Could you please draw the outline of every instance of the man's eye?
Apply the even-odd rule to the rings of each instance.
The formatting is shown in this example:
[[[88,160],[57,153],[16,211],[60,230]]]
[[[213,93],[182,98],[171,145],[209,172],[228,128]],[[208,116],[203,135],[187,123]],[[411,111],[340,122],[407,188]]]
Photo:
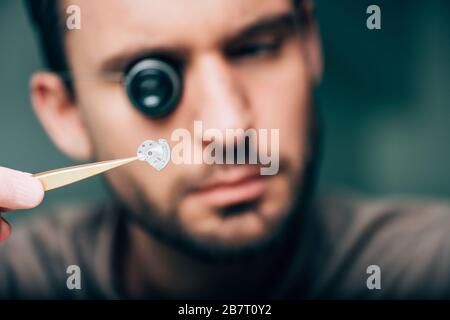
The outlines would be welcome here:
[[[256,57],[268,55],[272,55],[277,54],[281,46],[280,41],[269,42],[251,43],[240,46],[230,50],[228,50],[228,57],[235,59]]]

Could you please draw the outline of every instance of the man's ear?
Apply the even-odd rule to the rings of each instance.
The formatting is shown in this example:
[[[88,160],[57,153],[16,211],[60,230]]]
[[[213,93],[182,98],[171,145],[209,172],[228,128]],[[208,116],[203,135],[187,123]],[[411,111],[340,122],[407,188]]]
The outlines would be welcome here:
[[[38,118],[49,136],[58,148],[67,155],[72,158],[78,160],[86,160],[92,157],[92,145],[87,131],[83,123],[80,110],[68,94],[64,83],[62,79],[54,73],[46,72],[39,72],[32,76],[30,85],[33,108]]]

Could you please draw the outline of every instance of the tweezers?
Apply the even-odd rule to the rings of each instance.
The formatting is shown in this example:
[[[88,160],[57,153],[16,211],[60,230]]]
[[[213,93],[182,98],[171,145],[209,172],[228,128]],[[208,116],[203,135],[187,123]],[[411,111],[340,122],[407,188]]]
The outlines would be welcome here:
[[[83,180],[105,172],[123,165],[130,163],[139,159],[138,157],[131,157],[122,159],[105,161],[57,169],[32,175],[41,181],[45,191],[49,191],[58,188]]]

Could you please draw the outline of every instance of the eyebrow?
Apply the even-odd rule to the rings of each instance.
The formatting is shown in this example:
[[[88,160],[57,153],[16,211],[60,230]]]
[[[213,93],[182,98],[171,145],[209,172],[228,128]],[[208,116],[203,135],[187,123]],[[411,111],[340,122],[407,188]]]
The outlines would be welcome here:
[[[289,11],[276,15],[262,18],[253,24],[244,29],[240,31],[236,34],[228,38],[225,42],[226,43],[243,40],[249,38],[255,37],[265,33],[282,30],[287,31],[291,31],[295,30],[296,26],[295,19],[293,12]]]
[[[100,69],[100,73],[107,73],[122,72],[134,61],[144,57],[157,56],[169,58],[173,60],[181,60],[185,58],[187,54],[187,50],[183,48],[179,47],[158,47],[152,48],[140,47],[133,49],[122,52],[107,59],[101,64]]]
[[[139,47],[127,50],[108,58],[101,64],[99,69],[100,73],[105,74],[123,72],[132,62],[144,57],[162,57],[169,58],[176,61],[183,61],[187,59],[189,53],[187,49],[183,47],[160,46],[158,47]],[[233,35],[227,37],[223,43],[229,43],[239,41],[275,30],[281,30],[285,28],[291,30],[295,29],[295,22],[294,15],[291,11],[271,16],[265,17],[239,31]]]

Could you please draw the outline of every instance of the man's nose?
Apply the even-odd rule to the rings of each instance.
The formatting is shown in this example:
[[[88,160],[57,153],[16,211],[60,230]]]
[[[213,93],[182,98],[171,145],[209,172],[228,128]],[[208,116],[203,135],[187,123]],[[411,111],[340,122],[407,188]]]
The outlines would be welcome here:
[[[222,56],[212,54],[201,58],[196,61],[195,70],[195,105],[197,120],[203,120],[203,129],[216,129],[225,133],[227,129],[248,129],[251,125],[251,112],[247,94],[245,87],[241,85],[239,78],[233,71],[233,66],[228,63]]]

